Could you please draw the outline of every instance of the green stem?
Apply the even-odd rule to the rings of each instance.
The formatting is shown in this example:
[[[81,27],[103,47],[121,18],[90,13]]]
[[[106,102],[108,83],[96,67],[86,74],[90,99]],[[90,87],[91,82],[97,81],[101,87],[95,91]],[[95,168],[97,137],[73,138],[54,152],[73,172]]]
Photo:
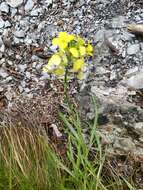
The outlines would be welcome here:
[[[68,91],[68,86],[67,79],[68,73],[68,69],[66,68],[64,79],[64,92],[66,101],[69,105]]]

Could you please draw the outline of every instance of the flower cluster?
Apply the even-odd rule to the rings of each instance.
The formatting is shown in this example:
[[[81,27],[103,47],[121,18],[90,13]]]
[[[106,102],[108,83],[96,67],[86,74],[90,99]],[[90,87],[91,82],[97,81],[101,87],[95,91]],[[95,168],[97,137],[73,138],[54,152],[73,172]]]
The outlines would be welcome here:
[[[68,72],[68,76],[73,73],[76,74],[77,78],[80,79],[83,77],[83,72],[85,65],[85,57],[88,56],[92,56],[93,52],[93,50],[92,45],[88,42],[87,44],[84,39],[80,38],[79,36],[71,35],[65,32],[60,32],[58,37],[53,39],[52,44],[58,46],[58,51],[49,59],[48,64],[43,68],[44,72],[47,72],[53,74],[57,76],[64,76],[67,70]]]

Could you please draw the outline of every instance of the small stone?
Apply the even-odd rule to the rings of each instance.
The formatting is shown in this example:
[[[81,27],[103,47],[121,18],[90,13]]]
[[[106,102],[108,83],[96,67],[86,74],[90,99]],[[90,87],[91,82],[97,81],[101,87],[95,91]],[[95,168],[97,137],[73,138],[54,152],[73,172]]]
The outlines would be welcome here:
[[[132,44],[134,45],[130,45],[127,49],[127,54],[130,55],[135,55],[138,51],[139,53],[140,48],[139,44]]]
[[[52,4],[53,0],[46,0],[45,2],[48,6]]]
[[[133,76],[126,80],[125,79],[125,84],[129,87],[135,89],[143,89],[143,71],[141,72],[135,73],[137,74]]]
[[[28,0],[26,4],[25,5],[25,11],[27,12],[31,10],[32,10],[33,6],[34,8],[34,4],[33,0]]]
[[[11,7],[15,8],[19,6],[23,3],[23,0],[6,0],[7,4],[9,4]]]
[[[0,11],[2,12],[9,13],[9,6],[4,2],[3,1],[0,5]]]
[[[12,17],[14,17],[15,16],[17,12],[17,8],[10,7],[12,8],[10,8],[11,16]]]
[[[2,87],[0,87],[0,92],[3,92],[4,90],[4,88]]]
[[[18,68],[22,73],[25,72],[25,71],[27,67],[27,65],[25,63],[24,65],[20,64],[19,63]]]
[[[52,52],[56,52],[58,47],[57,45],[52,45],[51,47],[50,45],[50,49]]]
[[[39,13],[38,9],[34,9],[36,10],[32,10],[30,15],[34,17],[36,17],[40,14]]]
[[[11,27],[11,23],[8,21],[6,21],[5,24],[5,28],[7,28]]]
[[[14,34],[17,38],[24,38],[25,36],[25,34],[23,30],[18,30],[20,31],[15,31]]]
[[[20,93],[24,92],[23,91],[23,87],[21,86],[18,87]]]
[[[134,127],[135,131],[139,136],[143,137],[143,122],[139,122],[137,123],[136,123]]]
[[[4,78],[8,77],[8,75],[6,71],[2,68],[0,68],[0,77]]]
[[[127,77],[134,75],[132,74],[136,74],[139,70],[139,67],[136,66],[136,67],[129,69],[125,74],[125,76],[129,76]]]
[[[124,27],[125,23],[125,17],[123,16],[119,16],[115,18],[113,18],[112,23],[112,28],[120,28]]]
[[[4,28],[5,23],[3,19],[1,17],[0,19],[0,28]]]

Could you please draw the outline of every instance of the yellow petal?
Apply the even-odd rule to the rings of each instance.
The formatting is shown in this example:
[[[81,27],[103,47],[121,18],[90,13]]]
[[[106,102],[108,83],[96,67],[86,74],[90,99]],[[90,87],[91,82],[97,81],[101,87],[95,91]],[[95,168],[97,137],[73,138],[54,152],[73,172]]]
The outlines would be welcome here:
[[[77,78],[80,80],[82,80],[84,77],[84,73],[82,72],[80,72],[77,74]]]
[[[66,41],[64,41],[60,40],[58,46],[59,44],[59,48],[62,50],[65,50],[67,48],[68,44]]]
[[[85,56],[86,54],[86,48],[84,46],[80,46],[79,49],[80,54],[81,56]]]
[[[70,53],[74,56],[72,57],[78,58],[79,57],[79,53],[77,49],[75,48],[71,48],[69,49]]]
[[[70,42],[75,39],[75,36],[73,35],[68,35],[67,40],[67,42]]]
[[[61,68],[54,70],[53,73],[58,76],[62,76],[66,73],[65,72],[64,68]]]
[[[84,60],[83,59],[79,59],[75,61],[73,65],[73,72],[76,72],[82,69],[84,65]]]
[[[91,44],[89,42],[86,49],[87,50],[87,54],[91,56],[93,55],[93,48]]]
[[[82,38],[78,37],[77,39],[77,43],[80,45],[85,45],[85,40]]]
[[[58,66],[61,62],[61,57],[59,55],[55,54],[50,58],[50,59],[48,63],[49,66]]]
[[[63,40],[65,40],[68,36],[69,35],[65,32],[60,32],[59,34],[59,38]]]
[[[52,44],[55,45],[59,45],[59,38],[55,38],[52,40]]]

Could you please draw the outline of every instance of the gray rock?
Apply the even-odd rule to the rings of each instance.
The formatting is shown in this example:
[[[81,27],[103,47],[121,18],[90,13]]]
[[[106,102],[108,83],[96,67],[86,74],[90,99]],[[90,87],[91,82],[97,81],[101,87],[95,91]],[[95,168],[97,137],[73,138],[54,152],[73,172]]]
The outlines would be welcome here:
[[[24,64],[20,64],[17,66],[18,68],[22,73],[25,72],[25,71],[27,67],[27,65],[26,64],[22,65]]]
[[[1,17],[0,19],[0,29],[3,28],[4,28],[5,22]]]
[[[135,44],[128,46],[127,50],[127,54],[130,55],[135,55],[138,51],[139,53],[140,48],[139,44]]]
[[[136,67],[129,69],[125,74],[125,76],[129,77],[135,74],[139,71],[139,67],[136,66]]]
[[[34,8],[34,4],[33,0],[28,0],[25,5],[25,11],[27,12],[31,10],[32,10],[33,6]]]
[[[14,32],[14,35],[18,38],[24,38],[25,36],[25,32],[22,30],[18,30]]]
[[[11,27],[11,23],[7,20],[5,23],[5,28],[7,28]]]
[[[8,73],[2,68],[0,68],[0,77],[4,78],[8,77]]]
[[[0,87],[0,92],[3,92],[4,90],[4,88],[2,87]]]
[[[136,123],[134,127],[135,131],[139,136],[143,137],[143,122],[139,122],[137,123]]]
[[[113,18],[112,23],[112,28],[121,28],[125,26],[125,17],[123,16],[120,16]]]
[[[127,153],[128,152],[132,152],[136,150],[136,147],[131,138],[119,138],[115,141],[114,146],[114,148],[125,151]]]
[[[37,17],[39,14],[39,10],[37,9],[33,9],[35,10],[32,10],[30,15],[33,17]]]
[[[45,0],[45,2],[48,6],[52,4],[53,0]]]
[[[129,87],[135,89],[143,89],[143,71],[141,72],[136,73],[136,75],[130,77],[129,79],[125,80],[125,84]]]
[[[4,2],[3,1],[0,5],[0,11],[2,12],[9,13],[9,6]]]
[[[9,4],[11,7],[15,8],[19,6],[23,3],[23,0],[6,0],[7,4]]]

